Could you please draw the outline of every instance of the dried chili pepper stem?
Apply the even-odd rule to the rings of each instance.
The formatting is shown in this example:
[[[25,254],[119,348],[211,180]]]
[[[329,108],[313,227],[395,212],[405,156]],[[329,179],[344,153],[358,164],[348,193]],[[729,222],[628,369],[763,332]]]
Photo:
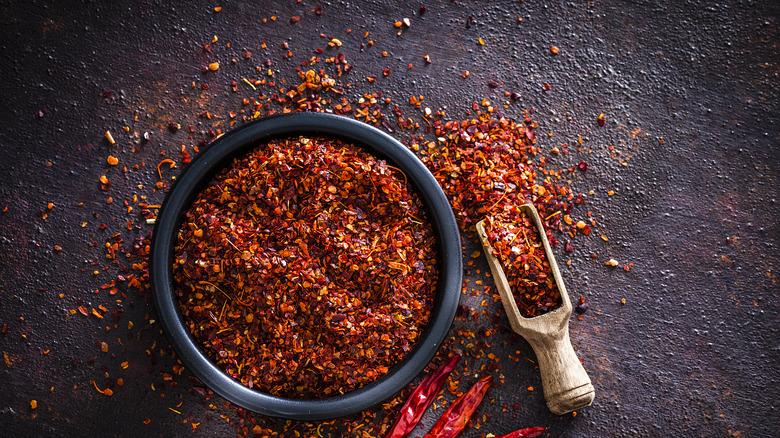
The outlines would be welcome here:
[[[466,392],[453,402],[429,432],[425,436],[425,438],[452,438],[457,436],[465,427],[468,423],[471,417],[481,403],[493,380],[493,376],[489,375],[481,379]]]
[[[454,368],[461,356],[455,355],[425,378],[417,387],[407,400],[401,409],[399,415],[385,438],[400,438],[405,436],[412,431],[434,399],[435,395],[439,392],[443,384],[448,376]]]

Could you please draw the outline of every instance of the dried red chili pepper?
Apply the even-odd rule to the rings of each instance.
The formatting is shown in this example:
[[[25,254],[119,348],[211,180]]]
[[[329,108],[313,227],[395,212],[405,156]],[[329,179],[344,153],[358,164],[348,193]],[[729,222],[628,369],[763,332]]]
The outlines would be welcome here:
[[[521,429],[496,437],[497,438],[533,438],[543,433],[548,429],[545,427],[531,427]]]
[[[375,380],[405,356],[424,329],[432,309],[437,275],[434,233],[422,205],[400,172],[356,146],[333,139],[301,137],[273,140],[223,169],[197,197],[184,217],[175,250],[173,268],[175,288],[188,329],[220,368],[249,387],[288,398],[320,398],[347,392]]]
[[[473,414],[481,403],[493,380],[493,376],[489,375],[481,379],[475,384],[465,393],[455,400],[433,427],[424,438],[454,438],[464,429]]]
[[[401,409],[399,415],[385,438],[400,438],[405,436],[414,429],[415,425],[419,422],[426,410],[434,400],[435,395],[439,392],[444,382],[448,376],[454,369],[456,364],[461,356],[455,355],[425,378],[417,387],[407,400]]]
[[[556,308],[562,304],[562,298],[557,286],[539,234],[536,227],[524,212],[520,212],[519,215],[511,215],[508,219],[502,214],[486,218],[485,229],[495,257],[501,262],[519,311],[524,317],[529,318],[543,314]]]

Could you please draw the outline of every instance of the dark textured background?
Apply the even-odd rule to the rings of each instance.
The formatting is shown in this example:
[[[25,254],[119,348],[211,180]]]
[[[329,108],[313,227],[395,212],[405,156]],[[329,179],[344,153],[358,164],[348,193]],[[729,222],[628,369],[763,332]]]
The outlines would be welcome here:
[[[500,2],[490,6],[468,1],[380,2],[323,2],[321,17],[311,12],[316,2],[191,2],[173,7],[163,2],[0,2],[0,212],[0,264],[0,324],[9,327],[0,337],[0,428],[5,436],[172,436],[195,434],[233,435],[240,416],[220,399],[195,396],[186,372],[167,381],[175,363],[168,344],[155,325],[139,333],[155,316],[147,298],[132,293],[120,302],[97,287],[115,278],[116,270],[105,258],[104,241],[117,231],[128,241],[149,231],[135,211],[128,214],[123,203],[137,193],[159,204],[163,193],[152,193],[161,150],[175,155],[182,144],[193,145],[205,137],[165,129],[170,121],[202,129],[228,127],[227,120],[198,118],[203,109],[223,117],[253,93],[239,78],[258,77],[254,69],[268,57],[278,77],[295,81],[295,67],[325,43],[319,32],[339,38],[353,70],[341,79],[351,100],[380,89],[410,115],[409,95],[425,95],[424,106],[445,110],[452,119],[466,118],[473,101],[505,102],[505,90],[523,95],[505,111],[510,117],[534,107],[542,150],[568,142],[572,153],[550,161],[563,168],[586,159],[591,168],[571,181],[575,190],[588,193],[589,204],[575,211],[575,219],[591,211],[597,224],[591,237],[574,239],[575,253],[558,252],[570,296],[585,296],[590,308],[581,321],[572,317],[571,336],[598,392],[594,405],[571,416],[555,417],[546,410],[529,346],[505,329],[487,339],[485,352],[497,355],[506,382],[490,391],[494,402],[479,409],[491,417],[463,436],[499,433],[530,425],[548,426],[552,436],[775,436],[780,425],[779,315],[777,274],[780,155],[778,121],[780,63],[777,2],[642,1]],[[69,314],[71,309],[102,305],[110,309],[105,320]],[[96,392],[91,380],[102,388],[120,376],[126,383],[110,398]],[[133,154],[132,131],[150,132],[153,138]],[[458,329],[492,325],[485,319],[456,323],[451,333],[458,344]],[[471,283],[485,279],[481,256],[467,273]],[[132,168],[125,174],[105,164],[110,153]],[[609,257],[634,266],[628,272],[603,266]],[[413,25],[397,37],[393,22],[409,16]],[[483,297],[463,296],[462,304],[480,310]],[[110,192],[100,191],[98,177],[105,173],[113,180]],[[217,59],[223,67],[216,73],[202,74],[200,69]],[[112,147],[101,136],[109,128],[119,142]],[[282,41],[288,41],[294,57],[283,60]],[[358,49],[367,30],[376,45]],[[500,313],[500,304],[488,299],[488,314]],[[121,321],[109,321],[110,310],[122,308]],[[141,226],[128,232],[123,225],[132,218]],[[211,54],[201,47],[217,35]],[[44,221],[41,216],[49,202],[56,204]],[[441,410],[424,417],[428,428]],[[609,119],[603,128],[596,121],[602,112]],[[240,93],[230,91],[232,80],[239,80]],[[478,247],[468,239],[465,257]],[[109,343],[109,353],[100,352],[100,340]],[[583,152],[575,152],[578,137],[583,139]],[[240,58],[247,49],[253,53],[251,61]],[[292,15],[303,16],[298,24],[289,24]],[[191,87],[208,82],[208,92]],[[378,75],[373,86],[363,78]],[[260,23],[275,14],[279,21]],[[420,3],[429,9],[420,17]]]

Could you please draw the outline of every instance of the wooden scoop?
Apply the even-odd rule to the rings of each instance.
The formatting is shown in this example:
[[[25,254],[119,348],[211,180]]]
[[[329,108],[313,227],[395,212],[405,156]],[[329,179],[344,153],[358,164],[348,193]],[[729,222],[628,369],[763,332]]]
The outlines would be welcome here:
[[[541,375],[543,388],[548,407],[554,414],[561,415],[592,404],[595,394],[595,390],[587,373],[574,352],[569,336],[569,320],[572,310],[571,304],[557,265],[541,223],[538,213],[532,204],[524,204],[520,208],[533,222],[539,233],[557,286],[561,295],[562,303],[557,309],[532,318],[525,318],[520,313],[500,262],[493,254],[482,220],[475,225],[484,248],[487,259],[512,329],[527,340],[536,354]]]

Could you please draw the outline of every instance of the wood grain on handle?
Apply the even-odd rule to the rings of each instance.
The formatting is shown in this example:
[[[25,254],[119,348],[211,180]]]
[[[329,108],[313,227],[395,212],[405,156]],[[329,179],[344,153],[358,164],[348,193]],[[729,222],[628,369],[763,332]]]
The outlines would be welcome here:
[[[595,396],[595,390],[587,373],[576,355],[569,338],[568,319],[564,329],[555,334],[527,331],[522,334],[532,347],[537,357],[544,394],[548,407],[554,414],[561,415],[591,405]]]

